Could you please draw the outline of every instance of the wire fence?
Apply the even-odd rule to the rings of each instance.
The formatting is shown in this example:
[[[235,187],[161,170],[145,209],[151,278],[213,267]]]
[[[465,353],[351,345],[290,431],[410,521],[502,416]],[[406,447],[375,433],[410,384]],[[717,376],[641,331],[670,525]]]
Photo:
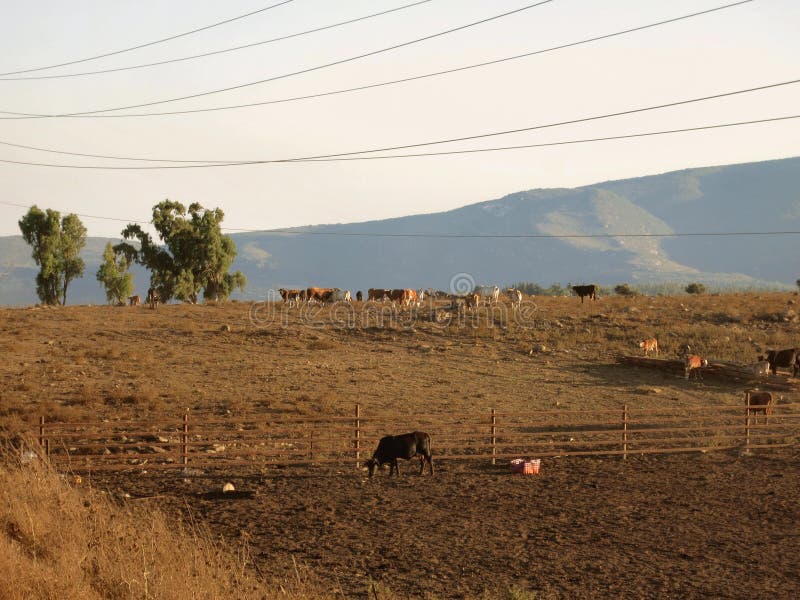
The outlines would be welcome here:
[[[407,416],[383,414],[365,414],[361,405],[356,403],[352,417],[266,415],[258,414],[221,416],[204,413],[186,413],[174,419],[148,420],[105,420],[101,422],[49,422],[40,416],[38,438],[43,451],[58,469],[76,471],[185,469],[211,469],[247,466],[257,468],[286,468],[295,465],[333,465],[358,469],[370,455],[382,436],[416,430],[430,433],[435,460],[504,461],[517,458],[617,455],[623,459],[633,455],[795,446],[800,440],[800,403],[784,403],[767,406],[750,406],[746,395],[744,404],[690,407],[632,408],[626,405],[616,409],[592,410],[537,410],[514,412],[491,411]]]

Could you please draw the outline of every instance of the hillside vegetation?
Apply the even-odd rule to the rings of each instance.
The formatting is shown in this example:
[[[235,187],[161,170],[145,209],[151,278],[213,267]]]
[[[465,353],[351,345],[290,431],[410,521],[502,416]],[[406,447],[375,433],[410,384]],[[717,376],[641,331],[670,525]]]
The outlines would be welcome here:
[[[288,230],[291,234],[255,232],[231,235],[238,253],[232,268],[240,270],[249,283],[243,299],[265,299],[270,289],[316,286],[356,289],[405,287],[447,289],[453,277],[466,272],[476,283],[504,285],[513,281],[529,281],[545,285],[590,282],[611,286],[628,281],[631,285],[701,282],[706,285],[739,288],[792,287],[797,277],[797,235],[688,237],[621,237],[614,233],[639,234],[782,231],[800,231],[800,157],[764,162],[685,170],[625,180],[604,182],[573,189],[534,189],[444,212],[359,223],[313,226]],[[0,238],[0,304],[20,305],[35,302],[35,272],[29,250],[19,236]],[[103,292],[92,276],[75,281],[70,293],[73,303],[105,303]],[[89,238],[83,254],[87,273],[95,273],[106,242],[119,243],[119,239]],[[144,297],[151,281],[148,272],[134,268],[136,292]],[[397,234],[491,235],[500,237],[396,237]],[[374,237],[365,234],[395,234],[395,237]],[[316,235],[293,235],[306,231]]]

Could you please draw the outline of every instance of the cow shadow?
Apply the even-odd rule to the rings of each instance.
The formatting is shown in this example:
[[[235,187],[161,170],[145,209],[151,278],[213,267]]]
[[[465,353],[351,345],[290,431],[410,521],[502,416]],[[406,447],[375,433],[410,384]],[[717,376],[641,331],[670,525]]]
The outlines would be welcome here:
[[[742,383],[724,379],[717,375],[703,374],[701,379],[685,379],[683,369],[668,370],[642,367],[612,363],[584,365],[580,370],[591,378],[606,385],[618,385],[635,387],[644,386],[671,388],[677,390],[696,390],[700,388],[710,391],[729,392],[738,392],[746,385]],[[586,387],[594,387],[597,383],[585,383]]]

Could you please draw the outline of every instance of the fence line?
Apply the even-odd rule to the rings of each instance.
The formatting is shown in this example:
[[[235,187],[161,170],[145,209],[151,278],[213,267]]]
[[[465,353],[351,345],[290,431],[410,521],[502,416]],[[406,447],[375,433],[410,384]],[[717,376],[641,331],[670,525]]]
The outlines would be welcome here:
[[[364,448],[373,448],[383,434],[408,431],[409,416],[364,415],[361,405],[357,403],[352,417],[279,418],[272,415],[246,415],[223,419],[188,413],[174,419],[69,423],[47,422],[41,415],[38,426],[38,440],[43,452],[56,464],[76,471],[99,470],[222,468],[245,465],[260,468],[305,464],[349,464],[361,468]],[[703,407],[705,414],[698,414],[698,406],[667,409],[632,409],[628,404],[616,410],[617,421],[609,420],[610,410],[501,412],[494,409],[483,413],[452,413],[415,420],[419,426],[432,434],[435,457],[447,460],[488,460],[493,465],[506,458],[564,456],[627,456],[638,454],[768,448],[797,444],[800,439],[800,403],[753,407],[745,395],[745,404]],[[564,419],[560,423],[551,418],[555,413]],[[593,417],[604,418],[599,424]]]

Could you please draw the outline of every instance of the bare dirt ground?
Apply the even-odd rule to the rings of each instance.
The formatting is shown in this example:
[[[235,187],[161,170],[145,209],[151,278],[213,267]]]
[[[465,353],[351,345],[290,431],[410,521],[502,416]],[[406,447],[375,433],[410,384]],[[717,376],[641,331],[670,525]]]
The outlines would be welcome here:
[[[636,353],[636,340],[656,335],[664,357],[675,357],[684,342],[707,358],[751,363],[764,348],[800,346],[800,329],[794,311],[794,294],[743,294],[684,298],[607,298],[583,305],[575,298],[530,299],[522,317],[506,310],[471,321],[447,317],[439,324],[426,314],[377,320],[357,306],[352,315],[233,303],[222,306],[165,306],[158,309],[97,307],[0,309],[0,429],[8,435],[34,431],[40,413],[50,420],[175,416],[186,410],[232,414],[351,414],[356,400],[369,410],[405,415],[411,431],[415,415],[473,410],[574,409],[741,403],[741,386],[718,381],[693,382],[667,373],[618,366],[613,358],[620,353]],[[91,485],[129,494],[182,519],[192,516],[227,541],[247,537],[259,574],[281,578],[293,573],[293,559],[348,598],[372,597],[371,581],[381,597],[503,598],[511,588],[536,592],[538,597],[796,598],[800,590],[800,502],[800,454],[796,447],[744,456],[737,452],[649,457],[545,459],[539,477],[512,476],[503,465],[439,461],[434,478],[412,476],[413,464],[401,464],[402,478],[389,480],[383,472],[371,481],[349,468],[282,469],[266,473],[212,473],[192,477],[119,474],[93,475]],[[222,499],[207,493],[229,480],[253,497]]]
[[[433,478],[413,474],[409,464],[402,477],[389,479],[385,473],[371,480],[351,472],[294,471],[269,477],[233,477],[237,490],[254,493],[252,497],[228,499],[206,492],[222,485],[220,477],[164,480],[104,476],[94,484],[159,497],[144,501],[185,516],[188,511],[225,539],[247,538],[260,572],[280,579],[293,571],[292,557],[349,598],[368,598],[371,580],[388,587],[399,598],[498,598],[513,588],[536,592],[536,598],[796,598],[800,592],[800,505],[798,501],[800,454],[796,450],[742,457],[730,454],[685,455],[627,459],[545,459],[539,476],[511,475],[506,468],[442,462]]]

